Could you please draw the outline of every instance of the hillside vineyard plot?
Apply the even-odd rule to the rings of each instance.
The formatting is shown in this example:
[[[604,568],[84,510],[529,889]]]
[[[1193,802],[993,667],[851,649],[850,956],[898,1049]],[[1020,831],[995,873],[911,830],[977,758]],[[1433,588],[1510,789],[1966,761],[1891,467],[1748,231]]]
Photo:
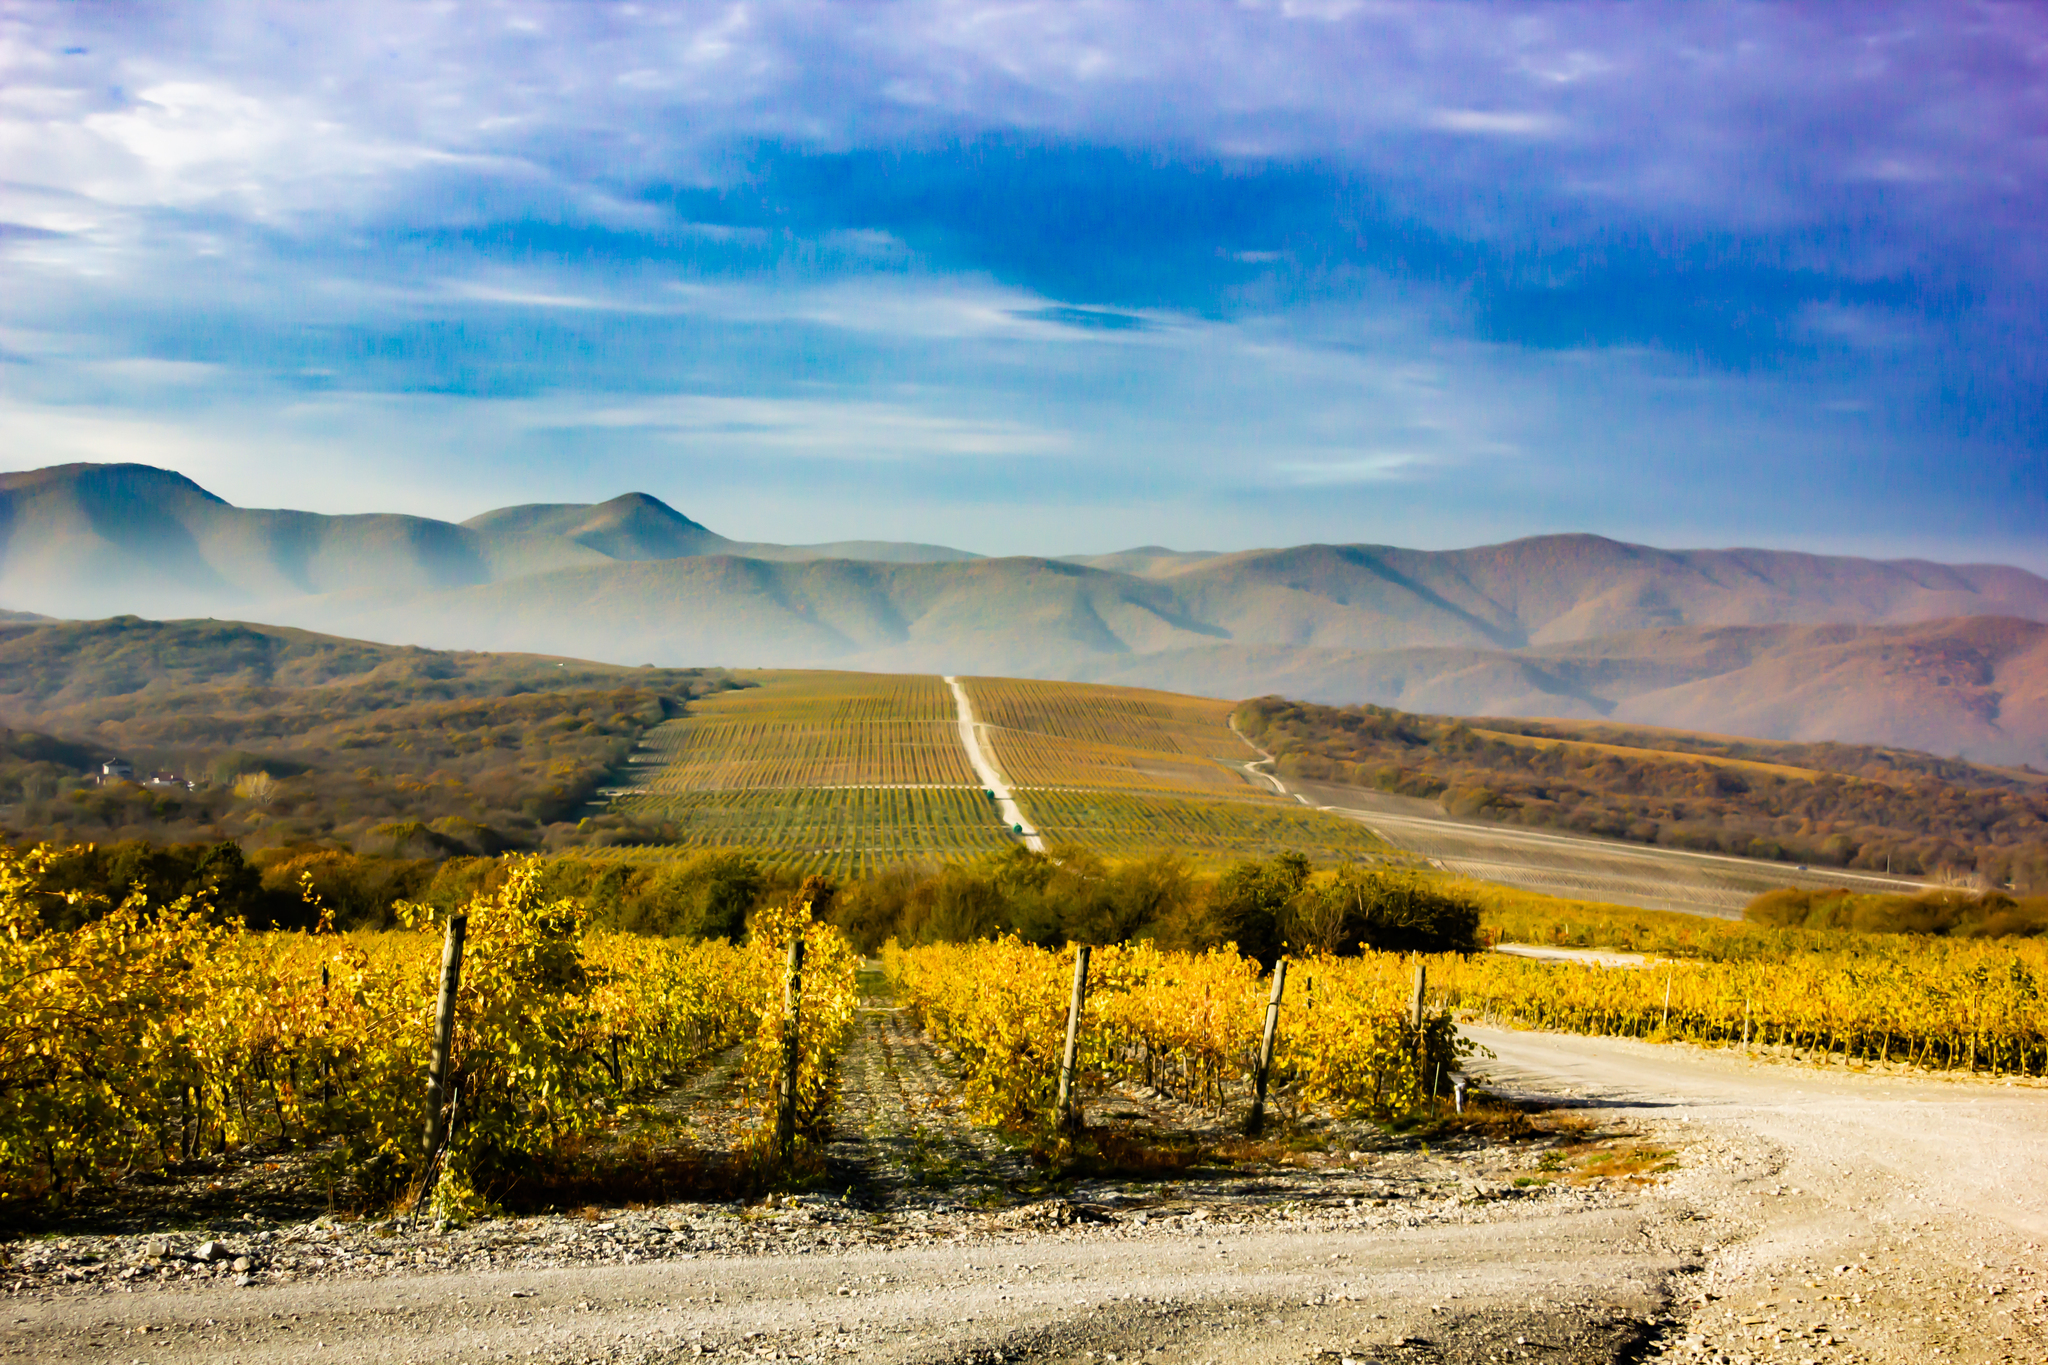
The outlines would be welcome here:
[[[834,674],[766,675],[761,686],[727,694],[650,733],[638,763],[657,757],[661,765],[643,785],[649,794],[778,788],[979,786],[955,733],[957,713],[950,689],[937,677]]]
[[[1013,839],[974,773],[958,737],[956,704],[949,687],[938,677],[804,673],[760,675],[761,685],[730,694],[652,732],[634,762],[645,775],[618,803],[620,809],[673,823],[680,848],[745,847],[774,867],[855,877],[890,865],[969,858],[1005,848]]]
[[[621,803],[625,808],[651,810],[680,827],[679,848],[742,847],[756,851],[768,866],[847,877],[866,875],[892,865],[958,859],[999,851],[1013,843],[982,788],[853,787],[832,789],[771,789],[707,791],[629,798]]]
[[[858,876],[892,865],[971,858],[1006,848],[1016,839],[975,775],[960,737],[956,702],[942,677],[848,674],[765,674],[759,686],[708,698],[649,734],[634,762],[642,775],[618,799],[619,809],[672,823],[679,848],[746,847],[774,866]],[[1254,753],[1228,729],[1228,703],[1123,688],[1002,680],[967,682],[982,742],[1013,785],[1027,819],[1051,842],[1076,842],[1113,857],[1175,849],[1206,861],[1268,855],[1292,848],[1319,859],[1367,857],[1385,848],[1364,826],[1301,807],[1249,782],[1230,765]]]
[[[972,679],[966,683],[997,763],[1014,786],[1191,792],[1264,797],[1263,788],[1253,788],[1232,765],[1255,756],[1229,729],[1230,703],[1151,691],[1080,684],[1003,679]]]
[[[1202,861],[1265,857],[1293,850],[1317,861],[1353,861],[1386,853],[1389,849],[1363,825],[1289,803],[1212,800],[1139,793],[1043,790],[1024,793],[1038,828],[1049,843],[1075,842],[1110,856],[1138,856],[1167,849]]]

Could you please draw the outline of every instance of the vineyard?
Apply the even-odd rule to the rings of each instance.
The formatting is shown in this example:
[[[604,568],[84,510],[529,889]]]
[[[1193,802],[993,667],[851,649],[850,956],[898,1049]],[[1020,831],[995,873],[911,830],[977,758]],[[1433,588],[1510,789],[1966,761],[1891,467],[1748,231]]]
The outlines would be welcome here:
[[[761,684],[692,702],[690,714],[653,729],[634,759],[636,782],[614,798],[614,811],[661,825],[676,849],[746,848],[770,868],[856,878],[893,865],[957,861],[1007,849],[1014,841],[968,763],[951,689],[938,677],[806,673],[760,675]],[[973,680],[968,684],[983,737],[1034,827],[1052,842],[1074,842],[1111,857],[1173,849],[1205,861],[1264,856],[1292,848],[1323,859],[1353,860],[1385,849],[1363,826],[1282,800],[1229,766],[1252,753],[1228,728],[1228,704],[1130,689],[1006,680]]]
[[[547,1161],[563,1142],[605,1126],[626,1105],[674,1083],[732,1044],[778,1028],[782,955],[796,919],[770,917],[748,948],[587,932],[581,905],[540,895],[536,864],[517,863],[498,887],[465,906],[468,942],[454,1014],[449,1141],[439,1154],[424,1151],[425,1076],[442,943],[430,910],[407,906],[413,931],[368,935],[254,933],[210,923],[202,904],[110,906],[75,931],[45,931],[25,892],[38,854],[0,853],[0,1210],[58,1197],[121,1172],[145,1171],[266,1141],[322,1151],[329,1178],[370,1202],[387,1202],[421,1184],[431,1156],[439,1156],[431,1202],[444,1216],[472,1213]],[[852,1011],[853,959],[835,930],[812,924],[799,1111],[815,1131]],[[755,1043],[744,1066],[751,1091],[771,1094],[770,1047]]]
[[[766,867],[852,878],[892,865],[972,858],[1013,846],[982,788],[914,788],[775,789],[679,793],[671,796],[622,798],[621,809],[654,811],[678,828],[676,851],[735,846],[753,851]]]
[[[1228,729],[1229,703],[1165,693],[1082,684],[975,678],[968,683],[979,719],[987,724],[996,762],[1015,787],[1104,788],[1264,796],[1264,786],[1253,788],[1232,765],[1254,756]]]
[[[1086,1088],[1121,1080],[1153,1087],[1210,1110],[1235,1111],[1250,1099],[1269,990],[1255,963],[1232,952],[1168,953],[1137,944],[1093,950],[1079,1036],[1077,1079]],[[883,960],[899,997],[939,1042],[962,1058],[966,1099],[983,1121],[1021,1131],[1043,1130],[1052,1120],[1075,950],[1049,951],[1009,938],[966,944],[888,949]],[[1297,963],[1272,1063],[1272,1080],[1295,1103],[1394,1120],[1418,1113],[1438,1081],[1452,1072],[1462,1049],[1449,1015],[1440,1009],[1414,1028],[1409,1013],[1410,961],[1392,954],[1346,959],[1316,958]]]
[[[1354,861],[1386,854],[1389,850],[1365,825],[1281,801],[1204,800],[1153,794],[1098,791],[1035,790],[1023,794],[1037,827],[1050,842],[1077,842],[1111,857],[1142,854],[1166,849],[1203,862],[1265,857],[1292,850],[1315,860]]]
[[[937,677],[821,673],[763,675],[759,686],[710,697],[693,704],[688,715],[655,728],[643,741],[648,752],[635,761],[658,759],[660,766],[642,786],[653,794],[770,788],[874,786],[979,786],[956,735],[956,711],[950,689]]]
[[[2039,1075],[2048,1069],[2048,942],[2038,938],[1979,939],[1799,928],[1565,899],[1453,877],[1439,885],[1480,907],[1483,930],[1489,941],[1670,955],[1634,971],[1489,953],[1446,959],[1431,968],[1433,987],[1447,1006],[1501,1022],[1566,1032],[1778,1049],[1826,1060]]]
[[[644,772],[633,789],[614,798],[614,810],[671,827],[674,849],[747,848],[769,868],[855,878],[889,865],[967,859],[1008,847],[1010,839],[972,769],[958,736],[957,712],[950,688],[937,677],[805,673],[761,675],[760,685],[710,698],[650,733],[634,764]]]
[[[1492,955],[1309,957],[1292,961],[1272,1061],[1272,1084],[1291,1104],[1389,1120],[1416,1114],[1464,1054],[1451,1020],[1460,1014],[1565,1031],[1789,1051],[1819,1061],[1896,1063],[1982,1073],[2040,1075],[2048,1068],[2048,1019],[2040,992],[2048,952],[1945,943],[1932,953],[1898,947],[1820,954],[1769,963],[1667,964],[1656,971],[1630,971]],[[1094,950],[1079,1038],[1076,1075],[1085,1087],[1140,1083],[1217,1112],[1241,1112],[1249,1099],[1270,982],[1235,952],[1167,953],[1137,944]],[[885,964],[899,996],[935,1039],[961,1057],[966,1099],[983,1122],[1043,1135],[1053,1115],[1075,952],[1043,950],[1013,939],[885,950]],[[1432,1006],[1419,1034],[1408,1013],[1411,971],[1425,966]]]
[[[1433,961],[1431,979],[1443,1005],[1494,1019],[1561,1031],[1787,1050],[1820,1060],[1909,1064],[1928,1068],[2033,1075],[2048,1073],[2048,946],[2037,940],[1996,942],[1877,935],[1853,946],[1738,961],[1657,963],[1649,970],[1621,970],[1487,954]]]

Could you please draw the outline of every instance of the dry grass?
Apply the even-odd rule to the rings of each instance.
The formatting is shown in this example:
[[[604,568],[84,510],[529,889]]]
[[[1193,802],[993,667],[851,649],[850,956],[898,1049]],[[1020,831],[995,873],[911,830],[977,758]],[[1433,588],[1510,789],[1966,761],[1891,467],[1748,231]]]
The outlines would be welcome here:
[[[1537,1137],[1549,1137],[1556,1144],[1542,1155],[1537,1174],[1514,1181],[1521,1187],[1564,1181],[1578,1186],[1610,1181],[1640,1186],[1651,1183],[1655,1177],[1677,1169],[1676,1152],[1644,1142],[1639,1135],[1620,1128],[1607,1127],[1581,1115],[1553,1111],[1539,1116],[1532,1126]]]
[[[1763,773],[1794,780],[1817,781],[1824,775],[1817,769],[1678,750],[1666,750],[1578,739],[1562,739],[1505,732],[1474,727],[1473,733],[1508,744],[1539,749],[1563,746],[1636,760],[1699,765]]]

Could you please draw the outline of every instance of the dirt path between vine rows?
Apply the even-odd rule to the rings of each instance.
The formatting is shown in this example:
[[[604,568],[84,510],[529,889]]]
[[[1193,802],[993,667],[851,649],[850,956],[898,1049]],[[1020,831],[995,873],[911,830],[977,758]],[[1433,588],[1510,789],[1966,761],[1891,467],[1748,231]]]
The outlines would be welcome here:
[[[1039,853],[1045,850],[1044,839],[1026,817],[991,752],[983,743],[982,724],[976,720],[970,699],[963,683],[956,676],[948,675],[944,679],[955,697],[958,716],[958,733],[961,743],[978,778],[995,799],[1000,816],[1006,825],[1023,832],[1019,836],[1027,848]]]
[[[1010,1202],[1013,1193],[1036,1179],[1023,1157],[990,1130],[969,1121],[957,1081],[890,996],[878,973],[862,972],[863,994],[854,1038],[842,1062],[840,1089],[828,1157],[831,1188],[845,1188],[845,1201],[867,1211],[948,1211],[955,1206],[983,1207]]]
[[[603,1211],[599,1220],[510,1219],[406,1238],[345,1223],[267,1243],[248,1276],[202,1266],[118,1278],[117,1262],[27,1274],[41,1248],[20,1246],[0,1329],[0,1361],[653,1361],[704,1360],[1315,1362],[1793,1362],[2037,1361],[2048,1358],[2039,1246],[2048,1235],[2048,1089],[1835,1073],[1682,1047],[1473,1029],[1496,1055],[1474,1066],[1505,1091],[1569,1108],[1556,1134],[1533,1145],[1347,1149],[1365,1131],[1323,1127],[1308,1148],[1141,1178],[1058,1183],[965,1114],[949,1062],[884,998],[870,996],[848,1061],[832,1187],[777,1206],[689,1205]],[[1150,1130],[1190,1115],[1166,1096],[1128,1092],[1093,1097],[1092,1123]],[[1600,1162],[1641,1157],[1623,1178],[1599,1179]]]

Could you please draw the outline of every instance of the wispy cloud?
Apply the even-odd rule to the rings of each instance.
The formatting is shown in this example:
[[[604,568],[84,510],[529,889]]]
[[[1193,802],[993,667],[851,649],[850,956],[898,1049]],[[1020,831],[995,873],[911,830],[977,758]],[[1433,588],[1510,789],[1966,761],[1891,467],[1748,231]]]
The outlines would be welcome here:
[[[1520,138],[1548,137],[1562,131],[1566,125],[1560,117],[1548,113],[1470,109],[1440,109],[1429,112],[1424,121],[1427,126],[1455,133]]]
[[[1323,459],[1294,459],[1275,463],[1274,470],[1289,482],[1299,486],[1316,487],[1390,483],[1410,477],[1435,462],[1430,456],[1410,451],[1376,451],[1336,455]]]
[[[1065,432],[1016,423],[947,416],[904,404],[797,398],[745,398],[705,395],[678,395],[604,407],[550,401],[533,404],[513,416],[515,424],[534,430],[637,430],[679,441],[714,442],[723,448],[758,454],[796,454],[815,459],[873,461],[930,457],[1011,458],[1067,452],[1074,444]]]
[[[2048,20],[2037,6],[1897,0],[1847,7],[1305,0],[1107,0],[1067,7],[994,0],[690,0],[653,7],[528,0],[513,8],[211,1],[98,7],[29,0],[0,9],[0,326],[9,364],[9,462],[65,451],[147,451],[256,479],[285,479],[251,456],[205,462],[209,439],[257,451],[263,424],[404,490],[442,460],[522,486],[587,468],[591,495],[681,468],[713,487],[690,450],[718,450],[759,482],[801,467],[826,516],[886,516],[916,489],[1006,534],[1030,499],[1066,498],[1062,533],[1090,496],[1172,519],[1243,513],[1247,538],[1383,515],[1385,528],[1584,526],[1604,506],[1653,528],[1663,481],[1740,532],[1759,499],[1721,494],[1731,469],[1767,481],[1765,452],[1814,490],[1807,516],[1904,527],[1935,504],[1954,527],[2048,521],[2048,252]],[[1130,527],[1130,539],[1186,540],[1174,523]],[[1888,469],[1886,497],[1858,493],[1872,463]]]

